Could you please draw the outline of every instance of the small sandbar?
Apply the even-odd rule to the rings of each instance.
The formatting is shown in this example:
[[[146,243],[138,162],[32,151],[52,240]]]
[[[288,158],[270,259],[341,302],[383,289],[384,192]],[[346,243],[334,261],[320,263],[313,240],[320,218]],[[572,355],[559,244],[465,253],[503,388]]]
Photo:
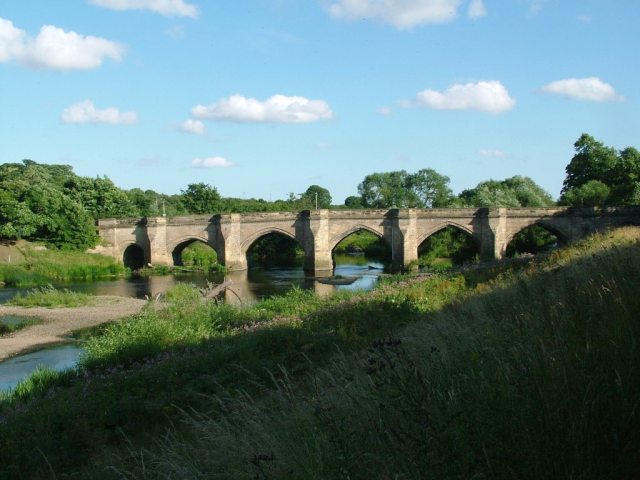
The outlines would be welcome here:
[[[68,341],[66,337],[73,331],[102,324],[106,322],[132,315],[140,312],[147,303],[147,300],[114,296],[95,296],[89,306],[56,308],[34,307],[22,307],[6,305],[0,305],[0,316],[13,315],[24,317],[38,317],[42,322],[0,337],[0,361],[24,352],[44,346]]]

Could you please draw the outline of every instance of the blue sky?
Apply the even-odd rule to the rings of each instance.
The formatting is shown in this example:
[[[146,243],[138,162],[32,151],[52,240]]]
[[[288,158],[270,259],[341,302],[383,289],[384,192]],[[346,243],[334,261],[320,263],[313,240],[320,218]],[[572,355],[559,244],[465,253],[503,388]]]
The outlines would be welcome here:
[[[15,162],[27,157],[41,163],[69,163],[80,176],[108,175],[119,187],[148,189],[176,194],[190,183],[203,182],[216,186],[223,196],[278,199],[316,183],[330,190],[336,204],[357,193],[357,185],[368,173],[429,168],[449,176],[455,194],[488,178],[502,179],[515,175],[528,175],[557,198],[576,140],[583,131],[616,148],[640,145],[640,54],[640,2],[634,0],[181,0],[1,0],[0,5],[0,162]]]

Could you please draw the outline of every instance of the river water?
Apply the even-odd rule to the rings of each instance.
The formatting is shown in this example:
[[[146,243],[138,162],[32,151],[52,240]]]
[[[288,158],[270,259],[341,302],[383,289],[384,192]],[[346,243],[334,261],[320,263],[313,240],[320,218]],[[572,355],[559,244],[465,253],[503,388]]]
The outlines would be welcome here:
[[[218,284],[224,281],[232,281],[229,287],[224,294],[224,301],[233,304],[249,304],[270,296],[283,294],[294,287],[314,291],[320,295],[327,295],[338,290],[367,290],[373,287],[384,270],[384,265],[373,260],[345,255],[336,257],[336,266],[333,274],[337,276],[357,278],[354,282],[348,285],[333,285],[322,283],[306,275],[301,267],[282,267],[266,269],[252,269],[242,272],[232,272],[225,275],[216,274],[206,275],[196,273],[160,276],[119,278],[115,279],[56,285],[57,287],[97,295],[113,295],[140,298],[154,298],[180,282],[192,283],[199,287],[207,286],[207,282]],[[0,363],[0,391],[13,388],[22,379],[28,376],[40,366],[58,370],[62,370],[75,366],[82,349],[74,344],[48,347],[44,349],[15,357]],[[25,294],[30,289],[0,288],[0,303],[4,303],[18,294]],[[15,318],[0,318],[0,322],[17,322]]]

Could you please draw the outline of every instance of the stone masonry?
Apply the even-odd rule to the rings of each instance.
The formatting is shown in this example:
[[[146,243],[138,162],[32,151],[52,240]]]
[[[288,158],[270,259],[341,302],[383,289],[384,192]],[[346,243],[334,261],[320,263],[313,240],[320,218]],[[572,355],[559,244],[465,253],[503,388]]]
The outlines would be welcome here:
[[[356,231],[366,230],[384,239],[391,249],[392,263],[395,268],[408,267],[418,256],[418,247],[431,235],[449,226],[468,233],[476,244],[483,259],[502,258],[509,243],[518,232],[532,225],[540,225],[553,233],[564,243],[572,242],[595,232],[622,225],[640,225],[640,207],[585,208],[555,207],[550,208],[395,209],[385,210],[319,210],[296,212],[208,215],[176,217],[154,217],[122,220],[110,219],[99,220],[98,226],[102,244],[93,251],[109,255],[122,261],[126,249],[133,245],[143,251],[145,262],[157,265],[172,265],[179,252],[192,241],[199,240],[208,244],[216,250],[220,262],[230,270],[245,270],[247,266],[247,252],[258,239],[268,234],[279,233],[295,239],[305,251],[305,270],[313,272],[331,271],[333,267],[332,251],[339,242]]]

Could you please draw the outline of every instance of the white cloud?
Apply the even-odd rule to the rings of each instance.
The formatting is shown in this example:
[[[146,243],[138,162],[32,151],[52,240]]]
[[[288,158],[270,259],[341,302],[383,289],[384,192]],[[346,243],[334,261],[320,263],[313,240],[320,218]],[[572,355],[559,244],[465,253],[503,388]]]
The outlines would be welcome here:
[[[505,87],[498,81],[481,81],[477,83],[457,84],[453,85],[443,92],[428,89],[418,93],[416,99],[416,105],[439,110],[475,110],[493,114],[499,114],[512,109],[515,105],[515,100],[509,96],[509,94]]]
[[[320,142],[314,145],[315,150],[316,149],[321,150],[329,149],[331,146],[329,143],[325,142]]]
[[[487,15],[487,11],[485,6],[482,0],[471,0],[469,5],[467,14],[470,19],[474,20],[478,19]]]
[[[86,100],[71,106],[64,110],[61,116],[61,121],[70,124],[131,124],[136,123],[138,118],[137,113],[132,111],[128,112],[120,112],[117,108],[111,107],[102,110],[96,109],[92,101]]]
[[[191,161],[191,166],[195,168],[227,168],[233,166],[233,163],[226,159],[222,157],[216,156],[217,157],[196,158]]]
[[[339,0],[329,5],[329,13],[335,18],[354,21],[364,19],[372,20],[393,25],[399,29],[410,29],[418,25],[433,23],[442,23],[454,20],[457,16],[462,0]]]
[[[149,10],[168,17],[186,17],[197,18],[198,14],[198,7],[187,3],[183,0],[89,0],[90,4],[114,10],[122,11],[129,10]]]
[[[592,21],[592,17],[582,14],[577,17],[579,21],[583,22],[584,23],[589,23]]]
[[[500,159],[502,158],[506,158],[507,154],[503,151],[496,149],[480,149],[478,153],[483,157]]]
[[[188,119],[182,123],[176,128],[180,131],[184,133],[188,133],[192,134],[201,135],[205,133],[205,125],[199,120]]]
[[[16,28],[11,21],[4,19],[0,17],[0,62],[6,62],[14,58],[19,55],[24,45],[24,38],[26,34],[23,30]]]
[[[622,101],[624,98],[616,92],[613,86],[604,82],[596,77],[589,77],[585,78],[572,78],[555,81],[548,84],[542,87],[543,92],[563,95],[573,99],[599,102],[614,101]]]
[[[72,31],[68,32],[51,25],[44,25],[37,36],[33,38],[28,37],[25,31],[13,26],[11,21],[0,18],[0,62],[15,60],[20,63],[31,67],[61,70],[76,70],[91,69],[99,67],[107,57],[119,62],[122,58],[125,49],[117,43],[103,38],[82,35]]]
[[[208,106],[198,105],[192,109],[193,116],[200,119],[222,120],[239,122],[282,123],[308,123],[332,118],[333,114],[327,103],[321,100],[310,100],[303,97],[293,96],[275,95],[264,101],[260,101],[254,98],[248,98],[241,95],[234,95],[228,98],[223,98],[216,103]]]
[[[383,106],[379,108],[378,107],[377,112],[382,115],[387,116],[391,115],[393,112],[391,108],[387,106]]]

